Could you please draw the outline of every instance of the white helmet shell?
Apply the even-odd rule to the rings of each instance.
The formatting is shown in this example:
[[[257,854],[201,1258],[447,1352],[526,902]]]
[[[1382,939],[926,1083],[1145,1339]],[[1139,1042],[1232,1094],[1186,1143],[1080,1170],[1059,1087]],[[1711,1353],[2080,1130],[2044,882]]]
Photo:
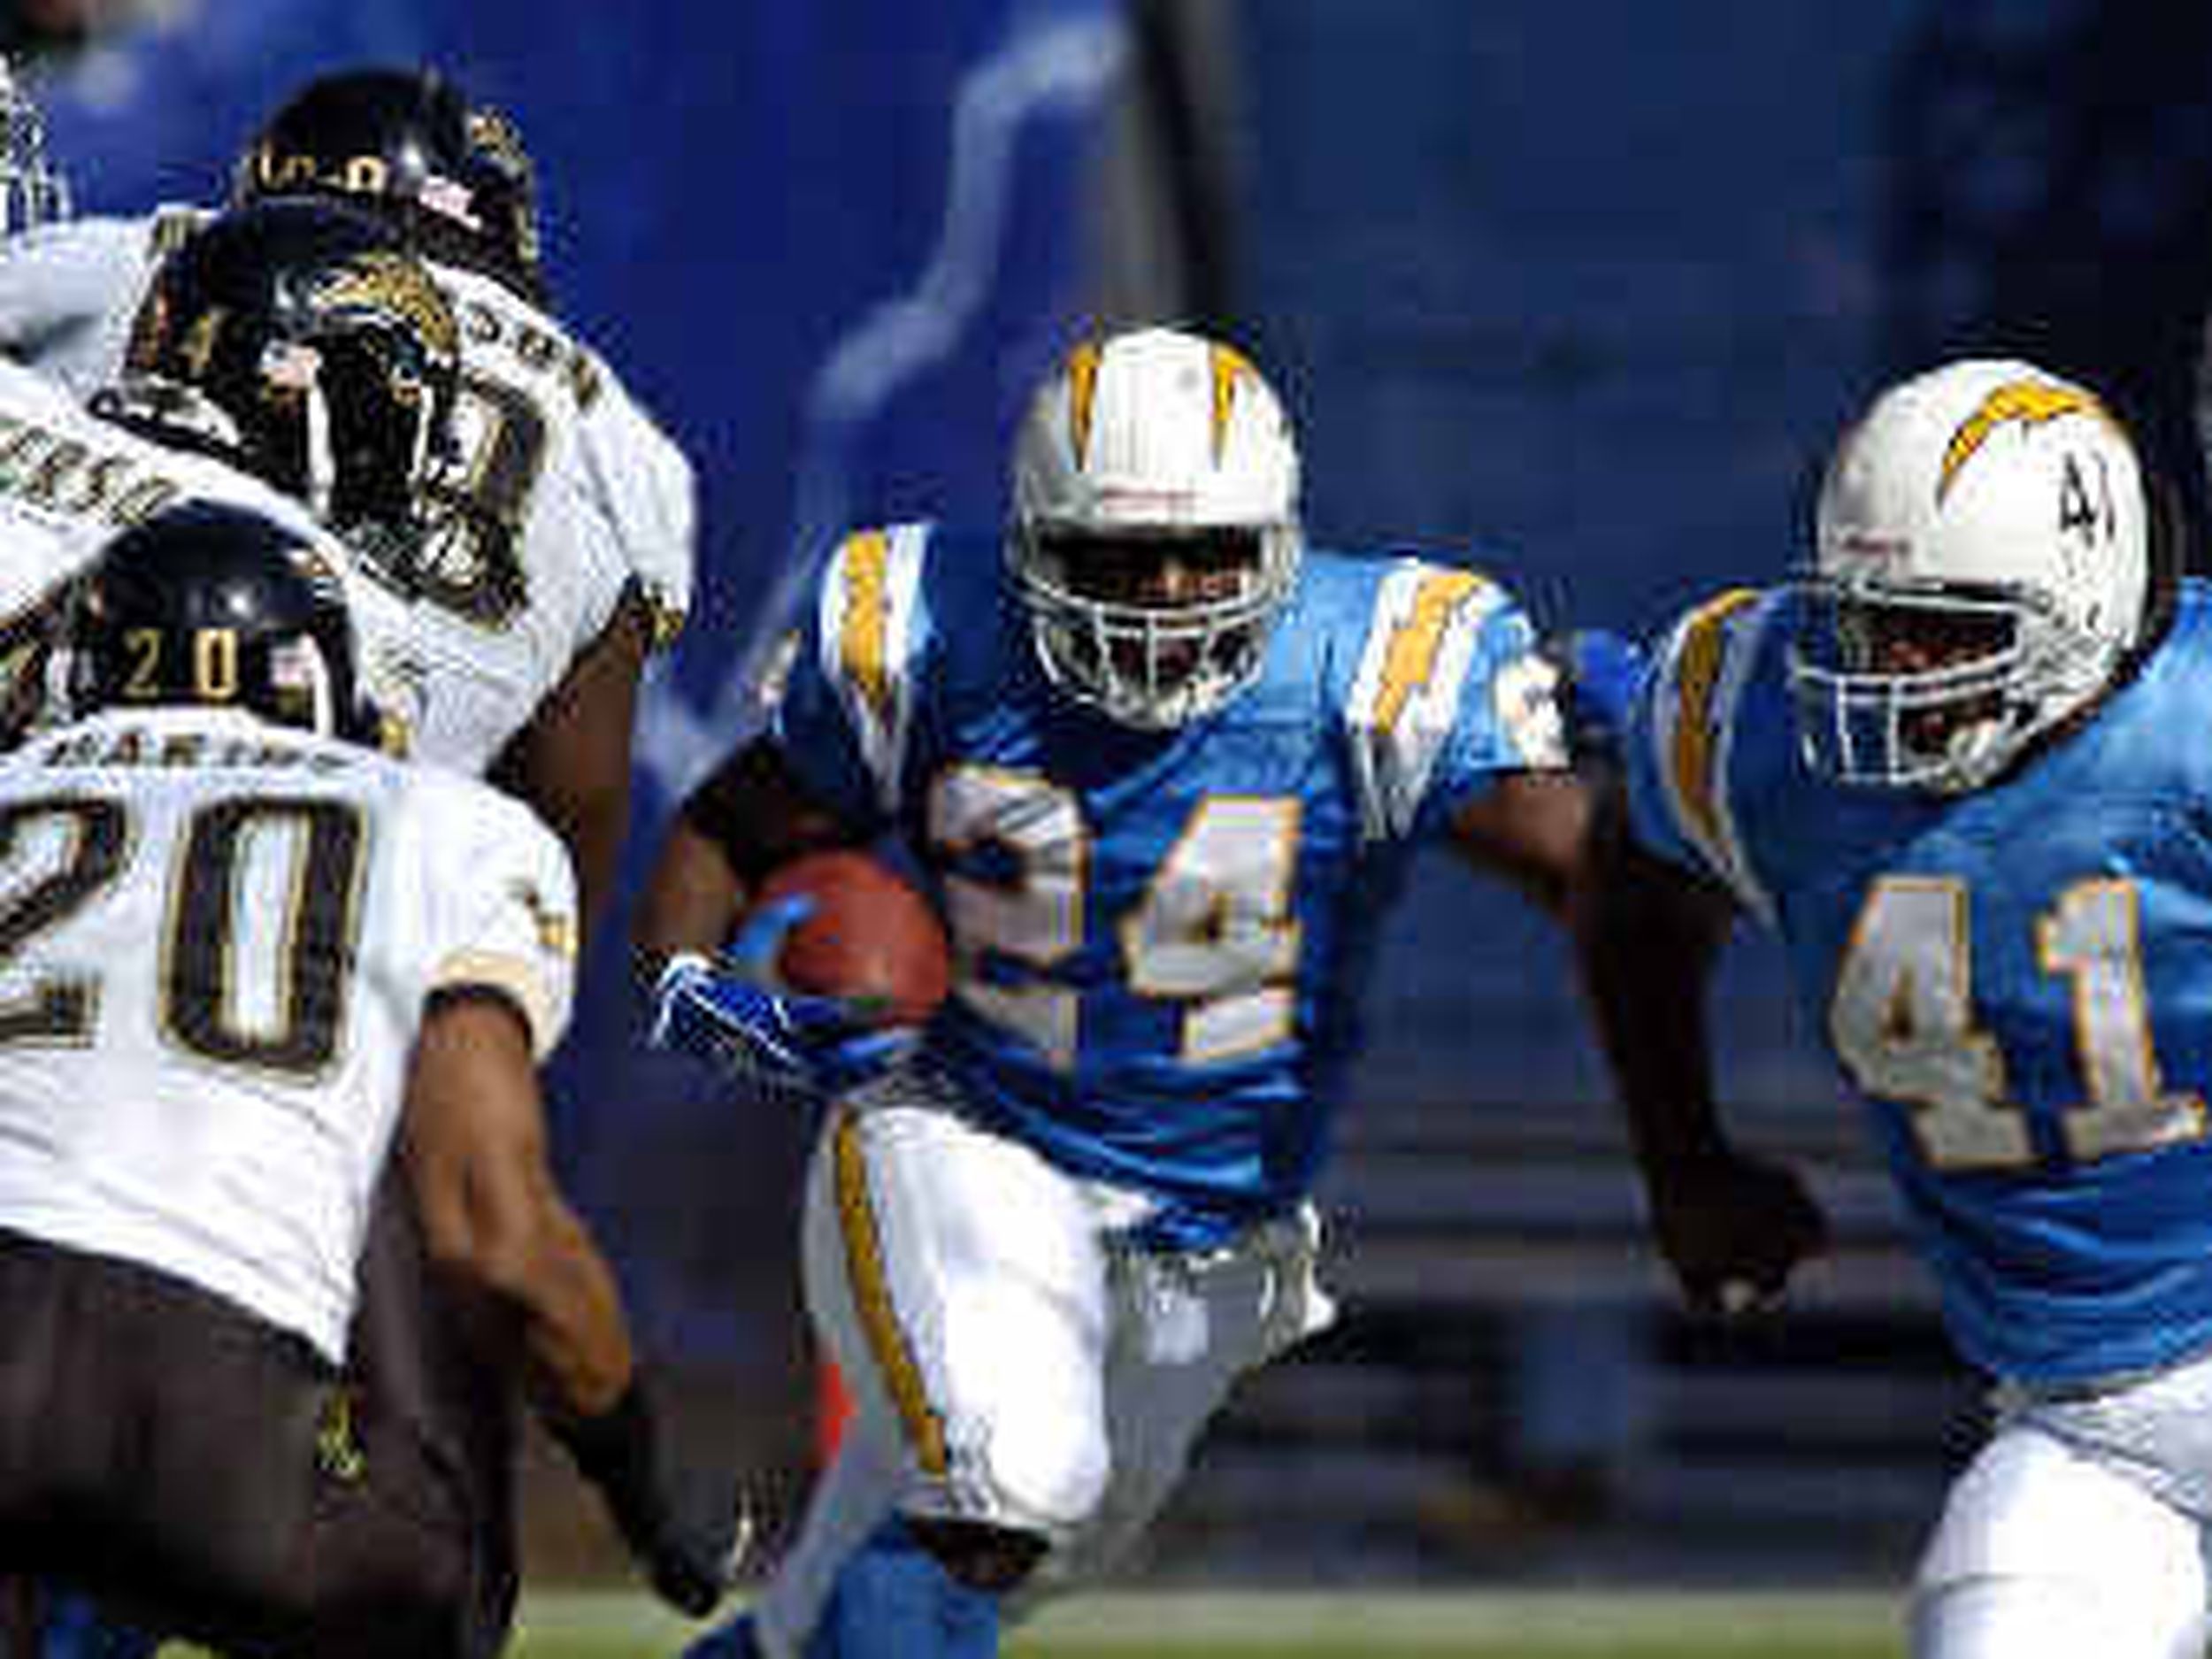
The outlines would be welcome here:
[[[2070,715],[2104,687],[2142,634],[2150,591],[2150,527],[2146,481],[2130,435],[2093,392],[2021,360],[1968,358],[1899,383],[1880,396],[1837,446],[1818,500],[1815,559],[1791,665],[1809,758],[1843,782],[1953,791],[1979,787],[2002,772],[2031,740]],[[1978,656],[1913,670],[1870,659],[1865,643],[1835,636],[1838,618],[1884,611],[2008,620],[2002,645]]]
[[[1247,359],[1231,348],[1187,332],[1154,326],[1082,343],[1068,353],[1034,396],[1016,442],[1007,557],[1015,588],[1030,611],[1040,658],[1050,678],[1072,695],[1120,722],[1153,730],[1174,726],[1216,708],[1256,672],[1271,623],[1292,588],[1302,546],[1298,518],[1299,457],[1289,423],[1274,394]],[[1252,563],[1232,593],[1171,605],[1120,601],[1085,582],[1084,548],[1174,545],[1224,532],[1251,532]]]

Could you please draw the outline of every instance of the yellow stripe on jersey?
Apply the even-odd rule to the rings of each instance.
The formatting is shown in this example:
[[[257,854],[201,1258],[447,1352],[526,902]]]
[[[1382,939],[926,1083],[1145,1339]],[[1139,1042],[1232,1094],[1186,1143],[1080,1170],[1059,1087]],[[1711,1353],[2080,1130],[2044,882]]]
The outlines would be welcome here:
[[[949,1462],[942,1423],[928,1398],[914,1354],[898,1324],[868,1189],[866,1169],[855,1114],[841,1114],[833,1135],[834,1191],[850,1288],[860,1326],[922,1471],[936,1477],[949,1472]]]
[[[1712,706],[1726,647],[1728,618],[1758,596],[1755,589],[1740,588],[1725,591],[1694,611],[1682,626],[1675,670],[1677,705],[1670,758],[1677,797],[1696,819],[1694,828],[1703,845],[1717,848],[1723,843],[1720,806],[1715,793]]]
[[[1470,597],[1491,586],[1486,579],[1471,572],[1440,570],[1425,574],[1407,615],[1394,626],[1383,661],[1373,721],[1376,731],[1389,733],[1417,693],[1426,687],[1433,672],[1448,626],[1456,611]]]
[[[874,529],[850,536],[841,550],[841,583],[839,603],[838,656],[844,675],[879,720],[888,723],[893,707],[888,660],[889,604],[888,584],[889,543],[886,532]]]

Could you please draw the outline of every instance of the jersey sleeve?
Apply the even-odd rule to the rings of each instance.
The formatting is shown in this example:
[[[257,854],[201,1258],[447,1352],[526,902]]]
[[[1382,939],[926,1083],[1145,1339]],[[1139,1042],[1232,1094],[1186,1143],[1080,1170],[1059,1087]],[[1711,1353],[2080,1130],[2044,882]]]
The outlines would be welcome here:
[[[426,992],[488,991],[506,998],[525,1018],[535,1056],[542,1061],[561,1041],[572,1013],[579,933],[574,880],[567,854],[555,836],[521,803],[459,774],[438,774],[442,788],[425,828],[434,869],[434,959]]]
[[[855,533],[841,544],[825,568],[774,709],[772,730],[797,773],[821,799],[855,824],[878,825],[897,810],[925,652],[921,581],[929,537],[928,526],[911,524]]]
[[[666,648],[679,634],[691,606],[695,570],[696,487],[693,466],[679,445],[633,400],[613,374],[594,358],[600,380],[577,428],[588,488],[649,606],[655,649]]]
[[[1428,833],[1503,774],[1563,769],[1567,760],[1555,669],[1539,651],[1531,621],[1501,586],[1474,571],[1405,558],[1394,563],[1378,584],[1348,699],[1348,719],[1365,834],[1372,841]]]
[[[1633,829],[1639,841],[1662,857],[1717,879],[1757,915],[1770,915],[1770,902],[1754,872],[1737,828],[1730,766],[1737,717],[1775,600],[1740,588],[1724,592],[1681,617],[1645,666],[1629,703],[1624,746],[1625,779]]]

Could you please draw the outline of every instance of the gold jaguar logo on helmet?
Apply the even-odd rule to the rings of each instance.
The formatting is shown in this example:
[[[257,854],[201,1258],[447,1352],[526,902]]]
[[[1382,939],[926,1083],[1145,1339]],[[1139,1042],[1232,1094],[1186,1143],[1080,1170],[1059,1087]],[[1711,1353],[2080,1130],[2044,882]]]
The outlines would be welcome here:
[[[411,257],[395,252],[366,252],[350,258],[328,274],[314,293],[319,304],[335,308],[354,307],[387,312],[403,318],[432,349],[445,358],[458,356],[459,327],[449,308],[423,269]]]
[[[2001,385],[1985,396],[1974,411],[1954,431],[1945,450],[1936,491],[1937,501],[1943,501],[1959,473],[1997,431],[2013,421],[2030,427],[2069,415],[2083,415],[2117,428],[2117,423],[2097,398],[2081,388],[2046,381],[2016,380]]]

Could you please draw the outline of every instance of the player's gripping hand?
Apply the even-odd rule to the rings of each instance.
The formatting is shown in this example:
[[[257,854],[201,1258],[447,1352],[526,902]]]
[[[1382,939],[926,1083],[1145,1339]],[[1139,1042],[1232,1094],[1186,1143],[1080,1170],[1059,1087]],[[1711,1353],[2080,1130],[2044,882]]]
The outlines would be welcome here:
[[[1826,1250],[1829,1226],[1822,1208],[1801,1178],[1787,1168],[1731,1151],[1674,1166],[1650,1184],[1653,1225],[1659,1248],[1675,1275],[1688,1308],[1694,1315],[1737,1317],[1778,1309],[1792,1274],[1800,1263]]]
[[[717,959],[686,952],[670,958],[657,979],[649,1041],[654,1047],[676,1048],[718,1061],[746,1080],[771,1089],[796,1090],[831,1098],[868,1079],[911,1050],[919,1036],[916,1027],[882,1025],[879,1008],[868,1001],[795,991],[784,986],[774,970],[785,935],[812,911],[814,900],[802,892],[763,902],[749,915],[735,940]]]

